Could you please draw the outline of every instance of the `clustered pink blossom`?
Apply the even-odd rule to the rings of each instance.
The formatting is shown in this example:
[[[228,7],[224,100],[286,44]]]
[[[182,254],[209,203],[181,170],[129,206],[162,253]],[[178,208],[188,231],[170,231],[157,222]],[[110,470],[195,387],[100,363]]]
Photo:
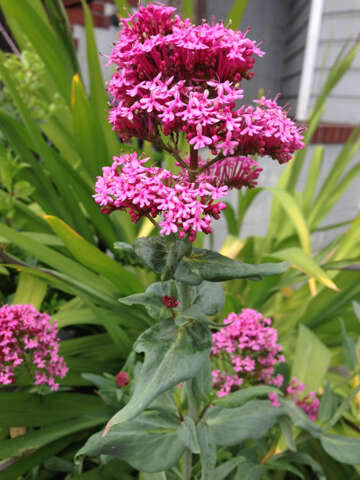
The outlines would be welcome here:
[[[107,89],[113,97],[109,120],[125,143],[133,137],[148,140],[174,155],[182,171],[176,175],[168,171],[153,167],[145,168],[144,161],[126,156],[124,162],[116,158],[113,167],[103,170],[103,178],[98,178],[95,199],[102,207],[104,214],[116,209],[128,209],[133,221],[137,221],[144,216],[162,215],[160,226],[162,236],[177,233],[179,237],[194,240],[197,232],[211,233],[210,225],[212,218],[218,219],[225,204],[213,202],[226,194],[226,188],[255,187],[261,169],[253,157],[268,155],[282,163],[289,161],[295,151],[304,147],[301,131],[276,102],[263,97],[249,106],[239,106],[238,102],[243,98],[242,79],[251,79],[256,56],[260,57],[264,55],[257,44],[244,33],[228,29],[221,23],[193,25],[189,19],[183,20],[176,14],[174,8],[161,5],[148,4],[128,18],[120,20],[124,28],[110,55],[109,64],[115,65],[115,71]],[[179,148],[180,134],[184,134],[190,148],[191,160],[182,158]],[[199,160],[199,150],[206,147],[212,156],[205,160]]]
[[[225,396],[243,386],[266,384],[282,387],[283,383],[283,376],[275,373],[276,366],[285,361],[281,345],[277,343],[277,330],[271,327],[271,319],[263,318],[262,314],[252,309],[242,309],[241,314],[232,313],[224,320],[225,326],[212,335],[212,366],[217,367],[212,370],[213,387],[218,397]],[[284,391],[293,401],[297,405],[314,421],[317,417],[320,403],[314,391],[302,396],[306,386],[294,377]],[[281,407],[278,394],[274,392],[268,395],[269,399],[274,407]]]
[[[293,377],[288,385],[285,390],[286,395],[287,395],[292,399],[294,403],[298,406],[307,414],[310,419],[315,420],[317,418],[320,405],[320,401],[316,396],[316,392],[310,392],[304,396],[303,393],[306,387],[304,383],[299,383],[296,377]],[[269,399],[274,407],[281,407],[277,393],[269,393]]]
[[[277,343],[277,330],[271,327],[271,319],[263,318],[262,314],[252,309],[243,309],[241,314],[231,313],[223,322],[227,325],[218,332],[212,335],[213,342],[212,349],[213,365],[220,367],[213,370],[213,385],[218,397],[224,396],[237,389],[244,384],[255,384],[262,383],[281,386],[284,378],[279,374],[275,375],[275,367],[280,363],[286,361],[282,353],[282,346]]]
[[[287,162],[296,150],[303,147],[300,130],[275,101],[264,98],[254,101],[255,105],[238,108],[237,101],[243,99],[242,78],[249,79],[254,75],[251,70],[255,62],[254,56],[262,57],[265,53],[242,32],[228,29],[221,22],[211,25],[204,23],[196,26],[174,14],[175,8],[150,4],[141,8],[129,18],[121,20],[123,27],[122,34],[112,51],[109,62],[115,64],[116,70],[107,88],[113,97],[113,107],[110,114],[110,121],[125,142],[134,136],[152,141],[158,139],[159,131],[166,136],[184,132],[189,143],[196,151],[206,146],[216,155],[229,156],[268,155],[282,163]]]
[[[59,340],[57,336],[58,331],[56,321],[51,321],[50,316],[35,309],[33,305],[5,305],[0,308],[0,384],[6,385],[15,383],[15,369],[22,364],[28,365],[34,371],[34,385],[48,384],[52,390],[57,390],[59,386],[55,381],[55,377],[64,378],[68,370],[63,358],[59,354]]]
[[[217,187],[209,183],[201,182],[197,184],[191,183],[181,175],[176,175],[167,170],[161,168],[143,166],[150,159],[146,158],[140,159],[136,153],[120,156],[115,158],[112,167],[103,167],[103,176],[97,179],[94,198],[96,202],[100,204],[104,213],[110,213],[115,209],[128,209],[133,221],[137,221],[144,216],[156,217],[162,214],[162,218],[159,224],[161,234],[168,235],[178,232],[179,237],[183,238],[186,233],[190,241],[195,239],[196,232],[211,233],[210,223],[212,218],[219,218],[221,210],[225,208],[225,204],[221,202],[213,203],[218,199],[224,196],[227,191],[227,186]]]

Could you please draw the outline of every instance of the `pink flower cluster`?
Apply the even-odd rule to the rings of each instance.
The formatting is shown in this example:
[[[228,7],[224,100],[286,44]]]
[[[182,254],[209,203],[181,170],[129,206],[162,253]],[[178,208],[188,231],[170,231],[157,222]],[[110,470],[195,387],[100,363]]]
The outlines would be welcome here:
[[[212,359],[213,365],[220,367],[213,370],[213,385],[218,397],[224,396],[237,389],[244,384],[253,384],[264,383],[279,386],[283,384],[283,376],[274,374],[276,365],[286,360],[281,353],[283,347],[277,343],[277,330],[271,327],[271,319],[263,318],[262,314],[252,309],[243,309],[241,314],[232,313],[223,321],[227,325],[218,332],[213,334]]]
[[[240,156],[236,157],[228,157],[225,159],[218,161],[209,167],[202,173],[198,175],[197,180],[201,182],[204,181],[216,186],[226,186],[230,188],[234,188],[239,189],[244,186],[250,188],[255,187],[258,177],[262,170],[258,163],[249,156]],[[199,167],[201,168],[206,162],[199,160]]]
[[[40,312],[32,305],[3,305],[0,309],[0,384],[6,385],[15,383],[15,369],[22,364],[31,365],[31,369],[35,371],[35,385],[48,384],[52,390],[57,390],[59,386],[55,381],[55,377],[64,378],[68,370],[63,358],[59,354],[59,340],[57,336],[58,331],[56,321],[51,322],[49,315]]]
[[[296,150],[303,147],[301,131],[274,100],[262,99],[254,101],[255,106],[237,108],[237,101],[243,99],[243,91],[240,87],[243,78],[250,79],[253,74],[251,70],[255,62],[254,56],[262,57],[265,53],[242,32],[228,29],[221,23],[194,25],[188,20],[182,21],[178,15],[174,16],[174,8],[150,4],[146,7],[142,7],[131,17],[122,20],[123,30],[120,38],[112,50],[109,62],[115,64],[116,70],[107,88],[113,97],[113,107],[110,114],[110,121],[125,142],[134,136],[156,142],[160,132],[166,136],[184,132],[189,143],[195,151],[207,146],[215,156],[220,154],[222,158],[255,155],[268,155],[282,163],[287,162]]]
[[[98,178],[95,187],[96,194],[94,196],[95,201],[100,204],[104,213],[110,213],[115,209],[128,209],[133,221],[137,221],[144,216],[155,217],[162,214],[162,218],[159,223],[161,235],[169,235],[177,232],[181,239],[186,234],[190,241],[194,240],[197,232],[211,233],[210,225],[212,218],[218,219],[225,206],[223,202],[213,203],[218,199],[224,196],[227,192],[227,186],[217,187],[207,182],[191,183],[182,175],[176,175],[167,170],[156,167],[147,167],[143,165],[150,159],[146,158],[140,159],[136,153],[115,157],[112,166],[103,168],[103,176]]]
[[[262,314],[252,309],[243,309],[241,314],[232,313],[223,321],[226,325],[219,332],[212,334],[212,366],[217,367],[212,370],[213,387],[218,397],[225,396],[243,386],[262,384],[269,384],[280,388],[283,384],[283,376],[279,374],[275,375],[275,367],[285,361],[281,345],[277,343],[277,330],[271,327],[271,319],[263,318]],[[295,376],[285,389],[285,393],[314,421],[317,417],[320,403],[313,391],[305,395],[301,395],[305,388],[304,384],[298,382]],[[274,407],[280,407],[281,404],[277,393],[270,393],[268,397]]]
[[[316,392],[310,392],[306,395],[302,395],[305,389],[305,383],[299,383],[296,377],[293,377],[288,385],[285,390],[286,395],[290,396],[294,403],[302,409],[308,416],[312,420],[316,420],[320,406],[320,401],[316,396]],[[269,393],[269,399],[273,406],[277,407],[281,406],[278,395],[277,393]]]

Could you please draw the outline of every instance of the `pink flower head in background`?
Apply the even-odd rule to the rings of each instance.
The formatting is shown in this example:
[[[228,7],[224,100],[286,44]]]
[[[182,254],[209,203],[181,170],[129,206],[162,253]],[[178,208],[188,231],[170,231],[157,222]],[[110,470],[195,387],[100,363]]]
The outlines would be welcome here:
[[[57,390],[59,386],[54,377],[64,378],[68,370],[63,358],[59,354],[59,340],[57,336],[58,332],[56,321],[52,321],[49,315],[40,312],[32,305],[3,305],[0,309],[0,384],[8,385],[16,382],[15,369],[26,362],[34,371],[34,385],[48,384],[52,390]]]
[[[291,397],[294,403],[300,407],[312,420],[316,420],[320,406],[319,400],[316,396],[316,392],[310,392],[304,396],[304,391],[306,387],[304,383],[299,383],[296,377],[293,377],[290,382],[285,391],[287,395]]]
[[[115,380],[116,384],[120,387],[124,387],[129,383],[130,379],[130,378],[129,374],[125,371],[121,371],[116,375]]]
[[[304,383],[299,383],[296,377],[293,377],[288,385],[285,389],[285,394],[291,398],[293,402],[305,412],[311,420],[316,420],[319,411],[320,405],[320,401],[316,396],[316,392],[310,392],[304,396],[304,391],[306,387]],[[274,407],[282,407],[277,393],[270,393],[268,397]]]
[[[263,318],[262,314],[252,309],[243,309],[240,314],[232,313],[224,320],[225,326],[218,332],[212,335],[213,342],[212,351],[212,364],[216,367],[213,371],[213,385],[218,397],[224,396],[237,389],[242,385],[269,384],[280,387],[283,382],[283,377],[275,374],[275,367],[280,363],[286,361],[282,353],[282,346],[277,343],[277,330],[271,327],[271,319]]]
[[[116,209],[128,209],[132,219],[135,223],[144,216],[156,217],[162,215],[159,225],[161,235],[169,235],[176,232],[181,239],[186,235],[190,242],[194,240],[197,232],[211,233],[210,225],[212,218],[219,218],[220,211],[226,207],[222,202],[215,203],[216,200],[224,196],[227,192],[227,186],[217,187],[209,183],[202,182],[198,184],[190,183],[183,175],[176,175],[167,170],[156,167],[146,167],[147,158],[141,159],[134,153],[115,158],[112,167],[103,167],[103,176],[98,178],[95,187],[96,194],[94,196],[95,201],[100,204],[104,213],[109,213]]]
[[[282,163],[288,161],[296,150],[303,147],[301,131],[274,100],[263,98],[254,101],[255,106],[238,108],[237,102],[243,98],[242,80],[252,78],[255,59],[264,55],[256,43],[241,32],[228,29],[221,23],[193,25],[189,19],[181,20],[172,7],[150,4],[126,19],[122,19],[123,31],[108,60],[117,67],[107,89],[113,97],[110,121],[123,140],[127,141],[134,136],[156,142],[159,137],[159,129],[165,137],[184,132],[189,143],[195,151],[207,146],[215,156],[220,154],[222,158],[252,155],[268,155]]]

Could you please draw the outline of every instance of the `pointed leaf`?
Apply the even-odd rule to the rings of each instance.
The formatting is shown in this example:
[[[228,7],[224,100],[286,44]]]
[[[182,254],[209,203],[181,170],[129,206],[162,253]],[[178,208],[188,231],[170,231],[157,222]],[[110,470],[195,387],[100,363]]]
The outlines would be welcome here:
[[[293,267],[305,273],[319,281],[327,287],[335,291],[339,291],[338,287],[312,257],[299,248],[293,247],[284,250],[273,252],[270,256],[274,257],[281,260],[287,261],[291,263]]]
[[[258,385],[260,386],[255,386],[241,389],[226,396],[216,399],[213,403],[218,406],[226,408],[233,408],[238,407],[242,405],[248,401],[254,398],[268,396],[269,393],[276,393],[282,396],[283,394],[280,390],[274,387],[262,385]]]
[[[287,264],[281,263],[268,263],[257,265],[252,265],[238,262],[213,251],[202,249],[194,249],[193,254],[189,257],[184,257],[178,266],[175,272],[175,279],[181,282],[187,283],[191,285],[198,285],[204,280],[214,282],[219,282],[239,278],[247,278],[253,280],[259,280],[265,276],[283,273],[287,269]]]
[[[146,411],[136,418],[114,426],[108,434],[104,437],[101,432],[91,436],[87,442],[77,454],[77,457],[88,456],[110,455],[117,458],[123,459],[135,468],[147,472],[157,472],[167,470],[171,468],[176,464],[183,453],[185,448],[181,434],[181,424],[178,418],[174,415],[166,414],[164,412]]]
[[[135,275],[126,269],[83,238],[62,220],[53,216],[46,215],[44,217],[56,235],[63,240],[64,244],[79,262],[94,271],[106,277],[116,285],[120,294],[126,295],[135,291],[141,290],[142,286]]]
[[[307,254],[311,255],[311,241],[310,232],[308,228],[304,217],[294,197],[287,192],[287,191],[275,188],[268,188],[274,195],[280,203],[289,218],[293,224],[297,232],[303,249]]]
[[[216,444],[215,439],[209,427],[205,422],[202,421],[197,424],[197,435],[199,443],[200,448],[201,472],[201,480],[212,480],[214,479],[216,463]]]
[[[317,337],[313,332],[303,325],[300,325],[295,350],[295,355],[292,367],[291,376],[297,378],[299,382],[304,382],[306,386],[306,392],[314,391],[316,392],[321,385],[330,365],[331,353],[328,349]]]
[[[360,438],[345,437],[338,435],[323,434],[320,438],[321,443],[325,451],[331,456],[340,462],[346,463],[347,464],[356,465],[360,464]]]
[[[47,284],[43,281],[30,274],[25,272],[21,272],[19,276],[19,280],[17,288],[12,303],[15,304],[32,304],[35,308],[39,309],[44,298],[46,294],[47,288]]]
[[[207,327],[200,324],[177,328],[173,321],[169,319],[156,324],[141,335],[134,346],[135,351],[139,353],[145,352],[145,360],[137,380],[135,390],[128,404],[109,421],[105,430],[105,434],[115,425],[133,418],[147,408],[156,397],[183,381],[193,378],[208,359],[211,347],[211,332]]]

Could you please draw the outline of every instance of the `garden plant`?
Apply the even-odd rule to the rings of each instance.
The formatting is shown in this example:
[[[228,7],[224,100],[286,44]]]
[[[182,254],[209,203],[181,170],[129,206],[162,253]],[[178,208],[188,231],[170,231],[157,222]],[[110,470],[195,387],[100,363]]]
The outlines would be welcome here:
[[[189,19],[181,19],[172,7],[151,3],[121,21],[122,33],[108,60],[115,70],[107,88],[111,96],[110,125],[106,123],[106,97],[100,73],[89,11],[85,4],[91,97],[86,94],[60,2],[46,1],[47,13],[38,2],[23,1],[28,18],[19,32],[20,9],[12,1],[0,0],[19,44],[36,63],[36,84],[25,103],[19,94],[19,85],[28,74],[26,57],[5,62],[0,71],[8,96],[0,117],[3,138],[1,175],[4,223],[0,225],[2,274],[8,283],[2,289],[4,304],[0,309],[1,330],[0,399],[1,409],[0,478],[131,479],[227,479],[358,478],[360,461],[359,410],[359,384],[360,292],[356,276],[359,254],[359,221],[347,219],[348,229],[314,257],[310,237],[358,172],[358,164],[342,175],[359,146],[356,128],[324,183],[316,189],[325,150],[316,148],[304,193],[295,192],[308,144],[324,109],[326,96],[344,74],[357,52],[358,44],[340,56],[332,70],[306,129],[295,124],[277,102],[261,96],[250,106],[241,105],[246,82],[251,80],[255,59],[263,57],[262,47],[246,34],[219,23],[194,25]],[[276,189],[267,238],[238,239],[244,214],[261,190],[256,184],[261,172],[260,157],[287,165]],[[225,215],[230,236],[220,253],[203,247],[212,241],[214,223]],[[59,53],[57,63],[48,59],[46,47],[31,28],[34,20]],[[239,190],[238,209],[224,201],[230,189]],[[15,270],[20,272],[15,293],[11,291]]]

